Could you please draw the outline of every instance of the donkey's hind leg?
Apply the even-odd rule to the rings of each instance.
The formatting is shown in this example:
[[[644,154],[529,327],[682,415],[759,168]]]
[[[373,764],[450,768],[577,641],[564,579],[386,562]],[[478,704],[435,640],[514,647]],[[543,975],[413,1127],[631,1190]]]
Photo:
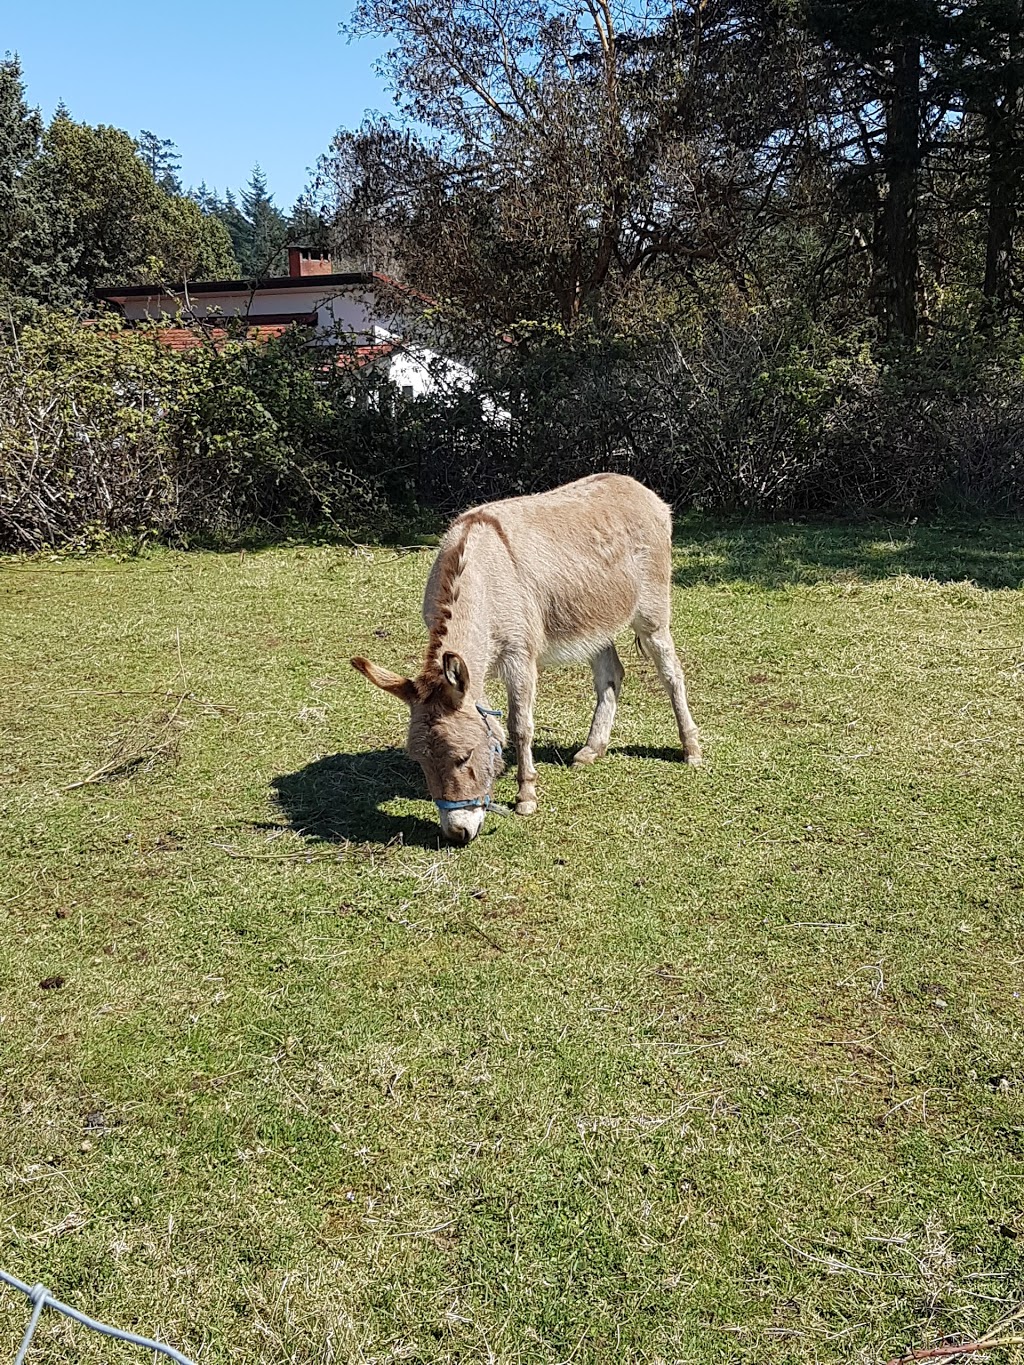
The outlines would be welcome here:
[[[685,762],[692,765],[701,764],[702,757],[697,728],[688,707],[683,670],[677,655],[673,639],[668,625],[661,626],[650,633],[644,631],[640,622],[635,622],[643,652],[652,660],[662,683],[669,695],[675,716]]]
[[[624,675],[624,670],[614,645],[610,643],[596,655],[591,662],[595,690],[597,701],[586,745],[574,755],[573,766],[589,765],[606,753]]]

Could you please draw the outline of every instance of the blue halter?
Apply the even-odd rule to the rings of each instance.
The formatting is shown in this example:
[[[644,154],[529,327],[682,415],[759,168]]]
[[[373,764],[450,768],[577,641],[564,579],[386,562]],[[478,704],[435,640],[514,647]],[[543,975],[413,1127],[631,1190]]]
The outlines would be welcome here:
[[[491,742],[490,747],[491,760],[490,767],[490,778],[486,792],[481,796],[459,801],[435,800],[435,804],[440,811],[447,812],[464,809],[482,808],[486,811],[492,803],[490,788],[494,780],[494,771],[502,750],[502,745],[490,725],[488,717],[500,717],[503,712],[485,706],[478,701],[475,706],[483,721]]]

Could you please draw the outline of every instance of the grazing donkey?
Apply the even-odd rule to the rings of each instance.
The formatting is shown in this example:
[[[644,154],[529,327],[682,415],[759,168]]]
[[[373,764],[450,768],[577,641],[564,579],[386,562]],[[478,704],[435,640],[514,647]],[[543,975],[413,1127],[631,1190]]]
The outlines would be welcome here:
[[[697,731],[687,704],[683,673],[670,631],[671,513],[656,495],[630,477],[598,473],[546,493],[492,502],[460,515],[446,533],[428,579],[422,613],[430,636],[420,676],[409,679],[356,656],[350,662],[373,683],[410,706],[408,752],[422,767],[446,837],[466,845],[482,828],[495,777],[502,771],[503,730],[484,697],[485,679],[495,674],[507,685],[510,733],[516,750],[519,815],[536,811],[536,771],[531,750],[538,669],[548,666],[586,661],[591,663],[597,702],[587,742],[574,757],[574,765],[588,765],[606,752],[624,673],[613,639],[630,626],[671,698],[685,761],[695,765],[702,759]]]

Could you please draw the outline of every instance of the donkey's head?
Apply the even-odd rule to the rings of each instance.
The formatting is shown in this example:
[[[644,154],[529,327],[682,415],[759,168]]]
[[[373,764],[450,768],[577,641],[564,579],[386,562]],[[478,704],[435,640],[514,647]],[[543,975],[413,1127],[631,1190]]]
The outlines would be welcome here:
[[[495,711],[469,699],[469,672],[464,659],[456,653],[444,653],[439,672],[426,672],[414,680],[392,672],[357,656],[350,663],[372,683],[405,703],[411,711],[406,751],[423,769],[429,793],[438,807],[442,832],[456,844],[468,844],[482,829],[495,778],[504,770],[501,752],[505,737]]]

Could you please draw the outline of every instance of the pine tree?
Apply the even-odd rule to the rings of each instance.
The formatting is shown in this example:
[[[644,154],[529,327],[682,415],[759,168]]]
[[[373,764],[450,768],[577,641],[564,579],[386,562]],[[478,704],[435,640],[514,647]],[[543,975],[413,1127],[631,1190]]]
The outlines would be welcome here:
[[[148,167],[153,178],[160,187],[171,194],[182,194],[182,188],[178,174],[181,159],[173,140],[161,138],[151,131],[142,130],[137,141],[141,158]]]
[[[1020,0],[977,0],[973,5],[956,7],[950,19],[949,32],[939,65],[953,95],[958,96],[970,125],[971,141],[981,154],[983,187],[979,196],[985,220],[985,252],[982,287],[985,304],[983,325],[1009,310],[1014,300],[1018,271],[1015,251],[1018,221],[1024,197],[1024,8]]]
[[[187,194],[204,212],[218,217],[221,210],[221,202],[218,197],[216,190],[208,188],[204,180],[198,186],[190,189]]]
[[[45,187],[33,173],[42,151],[43,121],[38,110],[30,108],[26,101],[20,60],[15,56],[0,61],[0,289],[10,297],[36,293],[37,278],[47,254],[45,243],[48,222],[55,216],[55,206]]]
[[[222,200],[213,191],[204,207],[222,223],[228,233],[239,272],[244,275],[250,274],[248,264],[250,253],[250,225],[239,208],[232,191],[227,190]]]
[[[273,202],[273,197],[269,192],[265,175],[258,164],[253,169],[247,187],[241,194],[241,213],[247,226],[244,245],[244,255],[240,254],[236,243],[236,253],[245,273],[254,278],[283,274],[285,269],[284,248],[289,234],[288,221]]]

